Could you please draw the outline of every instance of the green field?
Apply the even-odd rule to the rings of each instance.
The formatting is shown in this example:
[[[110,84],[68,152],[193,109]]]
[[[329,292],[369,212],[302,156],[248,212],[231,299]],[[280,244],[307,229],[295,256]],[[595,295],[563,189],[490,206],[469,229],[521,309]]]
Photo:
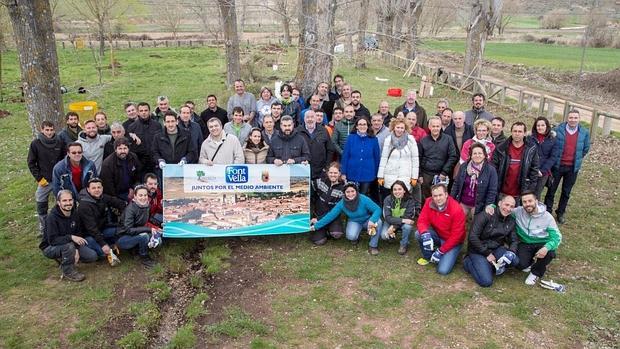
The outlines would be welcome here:
[[[575,46],[565,46],[530,43],[505,43],[487,42],[483,59],[500,62],[553,69],[564,71],[579,71],[582,49]],[[609,48],[587,48],[585,57],[584,66],[584,71],[602,72],[620,68],[620,50]],[[443,51],[449,51],[464,54],[465,50],[465,41],[425,41],[421,47],[428,49]]]
[[[381,255],[372,258],[366,251],[367,237],[355,249],[346,241],[330,241],[325,247],[313,247],[304,235],[264,237],[248,241],[216,239],[168,241],[154,254],[161,266],[148,273],[126,252],[121,253],[122,265],[114,270],[104,262],[79,267],[88,279],[80,284],[58,281],[59,272],[54,262],[43,257],[37,247],[34,192],[35,184],[26,167],[27,144],[32,140],[24,108],[18,101],[19,75],[15,51],[3,56],[5,101],[0,107],[13,115],[0,119],[0,144],[4,157],[0,172],[0,348],[130,348],[163,347],[159,334],[170,330],[169,347],[244,347],[258,348],[323,347],[327,348],[462,347],[498,348],[503,347],[612,347],[618,344],[619,274],[617,213],[620,207],[616,190],[620,185],[617,162],[610,162],[619,143],[595,144],[581,171],[567,214],[568,224],[561,227],[564,239],[547,277],[568,285],[566,295],[522,284],[526,274],[512,271],[500,278],[491,289],[478,288],[459,263],[448,277],[438,276],[430,266],[422,267],[414,263],[420,255],[414,244],[406,257],[397,255],[397,243],[380,243]],[[168,95],[174,107],[191,98],[202,108],[206,94],[216,93],[223,105],[228,94],[223,83],[225,65],[222,52],[209,48],[120,50],[116,57],[122,66],[114,79],[106,68],[102,86],[98,86],[91,51],[60,50],[61,82],[70,89],[64,103],[86,98],[96,100],[114,121],[122,119],[121,107],[125,101],[154,101],[157,95]],[[370,61],[368,70],[354,70],[350,61],[338,60],[334,71],[365,93],[362,101],[373,112],[379,101],[387,98],[393,108],[403,100],[384,96],[389,87],[411,88],[419,85],[418,79],[402,80],[402,73],[379,61]],[[279,57],[283,70],[276,72],[256,66],[257,80],[249,85],[251,92],[274,81],[265,77],[291,78],[296,54],[292,51]],[[469,108],[469,98],[436,86],[434,98],[419,100],[430,113],[439,97],[448,97],[454,109]],[[166,322],[173,307],[179,307],[179,324],[171,328]],[[490,106],[489,110],[514,122],[516,115]],[[187,303],[177,302],[180,290],[190,289],[191,299]],[[81,85],[91,92],[82,96],[74,92]],[[179,287],[179,279],[187,280],[187,287]],[[375,77],[388,78],[388,82],[375,81]],[[265,59],[279,59],[274,54]]]

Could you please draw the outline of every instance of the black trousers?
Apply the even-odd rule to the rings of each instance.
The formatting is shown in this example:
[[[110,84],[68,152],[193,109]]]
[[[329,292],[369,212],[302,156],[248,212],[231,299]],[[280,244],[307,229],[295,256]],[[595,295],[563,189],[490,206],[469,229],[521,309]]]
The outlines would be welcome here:
[[[558,206],[555,213],[562,216],[566,211],[566,210],[572,189],[577,180],[578,172],[574,172],[573,166],[560,166],[558,170],[553,173],[553,181],[546,194],[544,202],[549,212],[552,212],[554,202],[555,194],[562,180],[562,185],[561,194]]]
[[[544,244],[527,244],[522,242],[518,244],[517,255],[519,259],[519,262],[516,266],[517,269],[521,270],[525,269],[531,265],[531,273],[539,277],[542,277],[546,271],[547,267],[555,257],[555,251],[548,251],[547,255],[543,259],[538,259],[532,264],[534,256],[538,250],[544,246]]]

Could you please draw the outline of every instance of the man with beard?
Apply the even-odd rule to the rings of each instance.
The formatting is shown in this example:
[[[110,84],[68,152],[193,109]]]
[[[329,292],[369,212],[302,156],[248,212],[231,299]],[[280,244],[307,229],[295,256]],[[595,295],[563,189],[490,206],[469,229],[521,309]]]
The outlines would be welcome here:
[[[329,99],[334,102],[338,100],[341,96],[341,92],[343,87],[345,83],[343,76],[339,74],[336,74],[333,79],[333,86],[332,88],[329,92]]]
[[[311,168],[311,179],[314,180],[318,178],[323,174],[332,158],[335,151],[333,144],[324,126],[318,122],[314,111],[309,110],[304,117],[304,124],[303,124],[297,128],[298,133],[304,138],[308,146],[310,155],[309,161]]]
[[[138,110],[138,118],[135,122],[131,124],[127,132],[136,134],[136,135],[142,142],[145,152],[145,156],[140,158],[141,161],[144,167],[144,172],[152,172],[155,170],[156,164],[153,158],[152,151],[152,145],[155,135],[162,131],[162,126],[156,121],[152,119],[149,104],[145,102],[141,102],[137,104]]]
[[[60,190],[57,196],[57,203],[46,219],[46,230],[39,247],[47,258],[53,259],[58,261],[62,270],[62,278],[69,281],[79,282],[85,279],[84,275],[76,270],[75,265],[78,261],[87,262],[93,262],[98,259],[96,252],[89,247],[87,241],[80,236],[82,227],[78,216],[74,209],[75,205],[72,193],[68,190]]]
[[[104,161],[109,156],[114,153],[115,149],[114,146],[114,142],[118,139],[123,139],[127,141],[129,146],[129,150],[134,153],[140,158],[147,155],[146,150],[142,143],[140,138],[133,134],[126,135],[125,129],[122,124],[115,120],[110,127],[112,138],[112,140],[105,144],[104,149]]]
[[[365,118],[370,119],[371,117],[369,110],[361,103],[361,92],[357,90],[356,90],[351,93],[351,105],[354,107],[355,115],[358,118],[364,117]]]
[[[218,106],[217,101],[217,97],[212,94],[207,96],[207,108],[201,112],[200,117],[203,121],[205,123],[206,129],[205,133],[203,135],[205,140],[209,136],[209,132],[207,123],[210,119],[214,117],[220,120],[220,123],[223,125],[229,121],[228,116],[226,110]]]
[[[97,130],[98,134],[103,135],[111,135],[110,130],[110,126],[108,125],[107,116],[104,112],[100,111],[98,111],[95,115],[95,123],[97,127]]]
[[[425,110],[422,106],[418,104],[417,99],[417,94],[415,90],[411,90],[407,92],[406,101],[401,105],[396,108],[393,115],[397,115],[401,110],[405,116],[410,112],[415,112],[417,117],[417,123],[421,128],[426,129],[428,128],[428,124],[427,115]]]
[[[83,156],[83,149],[80,143],[74,142],[67,145],[67,156],[55,165],[52,172],[52,186],[54,194],[57,196],[60,190],[68,190],[72,192],[74,198],[77,198],[80,191],[90,179],[96,177],[96,169],[94,163]]]
[[[150,209],[149,212],[149,222],[156,226],[161,227],[163,222],[163,196],[161,191],[158,187],[158,180],[157,176],[153,173],[146,173],[144,180],[144,185],[148,188],[149,204]]]
[[[308,145],[304,139],[294,128],[294,122],[291,116],[286,115],[281,118],[281,131],[277,136],[273,138],[267,156],[267,163],[273,164],[280,166],[285,163],[288,164],[302,163],[307,164],[311,157]]]
[[[490,113],[485,110],[485,95],[481,93],[477,93],[472,96],[473,105],[472,109],[465,112],[465,123],[472,126],[475,121],[481,118],[490,121],[495,117]]]
[[[350,133],[355,131],[355,122],[356,120],[354,107],[348,104],[344,109],[343,115],[345,117],[334,125],[334,129],[332,133],[332,140],[336,148],[337,154],[342,154],[345,145]]]
[[[93,161],[97,170],[96,174],[99,175],[101,168],[106,143],[107,143],[112,139],[112,135],[102,135],[98,134],[98,129],[94,120],[87,120],[84,125],[84,131],[79,134],[78,143],[82,144],[83,150],[83,156],[89,160]]]
[[[142,170],[142,166],[136,154],[130,151],[129,146],[129,142],[124,138],[120,138],[113,141],[115,152],[106,158],[103,162],[101,173],[101,179],[103,183],[104,193],[118,198],[125,201],[130,200],[133,196],[133,187],[140,182],[140,175]]]
[[[445,133],[446,130],[452,123],[453,110],[450,108],[445,108],[441,113],[440,118],[441,116],[442,124],[442,129]],[[472,130],[473,132],[473,127]]]
[[[35,198],[39,223],[39,230],[41,236],[44,232],[45,221],[48,211],[49,196],[52,192],[52,172],[55,165],[62,160],[65,154],[65,146],[63,142],[55,133],[54,124],[48,121],[43,121],[41,124],[40,132],[35,140],[31,141],[27,161],[29,169],[37,184],[37,188],[35,194]]]
[[[65,114],[66,128],[59,132],[58,136],[65,144],[69,144],[73,142],[77,141],[79,133],[83,130],[79,125],[79,115],[75,112],[69,112]]]

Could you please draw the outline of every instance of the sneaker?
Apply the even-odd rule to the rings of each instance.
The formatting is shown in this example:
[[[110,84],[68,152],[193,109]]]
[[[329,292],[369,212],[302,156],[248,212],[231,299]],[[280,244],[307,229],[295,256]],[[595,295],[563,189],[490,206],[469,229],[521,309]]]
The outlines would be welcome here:
[[[406,254],[408,250],[408,246],[406,245],[403,246],[401,245],[398,250],[398,254],[400,255],[404,255]]]
[[[564,214],[557,214],[557,222],[560,224],[565,224],[566,222],[566,220]]]
[[[539,278],[539,277],[535,275],[532,273],[530,273],[526,279],[525,282],[526,285],[532,286],[536,284]]]
[[[76,270],[72,270],[71,272],[65,273],[62,274],[61,279],[64,279],[68,281],[79,282],[83,281],[85,279],[85,275],[81,273]]]
[[[530,273],[531,271],[531,265],[526,268],[521,270],[523,271],[521,272]]]
[[[121,262],[119,258],[117,256],[112,249],[111,249],[108,255],[107,256],[108,263],[109,263],[111,267],[114,267],[120,264]]]
[[[426,259],[422,257],[418,259],[417,262],[418,265],[424,266],[429,264],[429,261]]]
[[[379,254],[379,252],[378,248],[376,248],[370,247],[368,251],[371,255],[375,256]]]
[[[149,255],[145,255],[147,256],[140,256],[141,262],[144,267],[145,265],[145,268],[150,269],[154,267],[157,263],[156,261],[152,259]]]

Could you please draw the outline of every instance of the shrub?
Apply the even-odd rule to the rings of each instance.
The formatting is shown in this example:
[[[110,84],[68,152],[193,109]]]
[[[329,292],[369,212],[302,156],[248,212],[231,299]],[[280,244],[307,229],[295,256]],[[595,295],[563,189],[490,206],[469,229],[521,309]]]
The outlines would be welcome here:
[[[569,11],[566,9],[553,9],[543,16],[541,20],[541,28],[546,29],[559,29],[564,26],[565,26],[568,21],[569,17]]]

